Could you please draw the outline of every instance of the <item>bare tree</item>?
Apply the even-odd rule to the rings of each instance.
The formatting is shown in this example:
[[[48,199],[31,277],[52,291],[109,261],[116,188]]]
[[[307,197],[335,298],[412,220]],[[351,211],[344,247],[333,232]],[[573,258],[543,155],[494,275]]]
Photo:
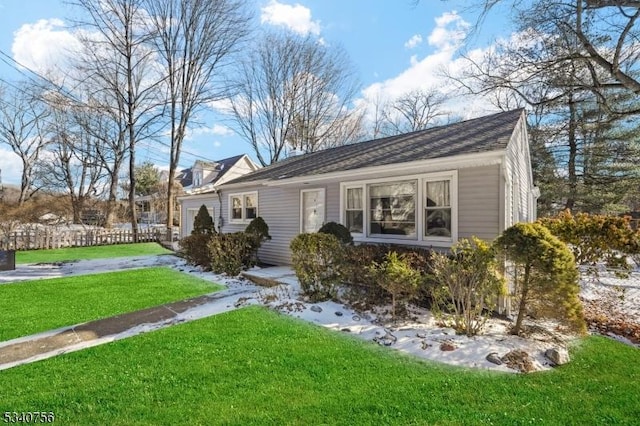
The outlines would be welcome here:
[[[84,48],[81,64],[79,68],[92,91],[93,98],[107,103],[100,104],[100,109],[109,111],[109,116],[117,120],[119,129],[123,130],[129,162],[129,195],[130,220],[134,238],[137,242],[138,229],[135,199],[135,150],[137,142],[151,137],[156,133],[158,121],[164,111],[162,98],[159,91],[163,78],[154,67],[156,57],[149,45],[155,35],[149,32],[147,11],[143,8],[145,0],[75,0],[75,4],[85,12],[86,19],[77,23],[84,29],[81,40]]]
[[[15,154],[19,157],[22,164],[22,172],[19,198],[18,202],[20,206],[38,190],[34,186],[34,177],[35,167],[47,143],[45,127],[45,123],[50,113],[47,107],[35,90],[25,84],[12,86],[0,86],[0,93],[2,97],[0,101],[0,142],[8,145]]]
[[[239,43],[248,33],[248,17],[244,10],[243,3],[237,0],[149,0],[145,2],[149,18],[150,33],[155,35],[153,41],[157,50],[165,79],[168,99],[168,117],[170,132],[169,182],[173,182],[178,168],[183,140],[193,116],[209,102],[220,100],[227,94],[219,74],[229,64],[229,60],[239,47]],[[167,185],[167,226],[170,230],[173,225],[175,185]]]
[[[311,152],[330,146],[342,145],[361,137],[362,112],[351,106],[359,88],[344,50],[329,47],[309,37],[303,38],[291,33],[270,33],[260,40],[240,66],[233,84],[238,91],[231,99],[231,116],[237,132],[249,142],[262,165],[268,165],[282,159],[288,150],[300,150]]]
[[[614,114],[635,114],[640,112],[636,104],[619,104],[612,101],[611,92],[619,93],[626,91],[640,96],[639,60],[640,56],[640,21],[640,2],[634,1],[602,0],[478,0],[475,4],[480,7],[481,12],[478,25],[482,24],[484,18],[498,6],[507,6],[519,31],[532,31],[550,36],[558,35],[572,41],[562,57],[557,57],[555,62],[572,62],[587,70],[574,85],[584,90],[589,90],[600,97],[599,101]]]
[[[47,154],[38,164],[38,179],[42,182],[42,186],[50,189],[61,189],[69,196],[73,217],[73,223],[82,223],[82,214],[88,201],[100,196],[101,188],[100,184],[103,178],[103,168],[98,156],[101,142],[86,132],[77,120],[79,116],[78,112],[74,111],[77,107],[68,98],[56,93],[48,93],[45,97],[51,112],[46,128],[49,141],[47,145]]]
[[[447,116],[444,106],[446,100],[445,96],[436,89],[431,88],[429,89],[418,89],[407,92],[388,102],[383,105],[381,115],[381,133],[387,136],[422,130],[440,123],[440,118]]]

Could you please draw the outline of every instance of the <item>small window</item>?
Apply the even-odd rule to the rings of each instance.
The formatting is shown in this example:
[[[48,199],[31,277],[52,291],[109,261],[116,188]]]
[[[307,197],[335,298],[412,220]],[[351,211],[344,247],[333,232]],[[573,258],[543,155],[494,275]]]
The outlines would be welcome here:
[[[351,233],[363,233],[363,187],[346,188],[346,205],[345,212],[346,226]]]
[[[258,216],[258,195],[255,191],[250,193],[236,194],[231,194],[229,197],[229,213],[230,221],[236,223],[244,223],[250,221]]]
[[[440,237],[451,238],[452,228],[452,212],[450,192],[450,180],[443,180],[439,181],[426,181],[426,199],[424,204],[425,208],[425,237]]]

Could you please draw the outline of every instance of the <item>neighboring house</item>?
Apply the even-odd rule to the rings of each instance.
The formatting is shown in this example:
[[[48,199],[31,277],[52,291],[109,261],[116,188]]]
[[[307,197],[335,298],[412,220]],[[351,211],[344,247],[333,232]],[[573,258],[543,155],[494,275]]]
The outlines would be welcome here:
[[[262,216],[268,225],[272,239],[264,244],[259,253],[261,261],[276,264],[289,264],[291,260],[289,243],[299,233],[317,231],[324,222],[336,221],[349,228],[356,242],[386,243],[439,248],[448,248],[460,238],[473,236],[492,241],[502,230],[519,221],[533,221],[536,217],[537,188],[533,184],[525,112],[519,109],[425,130],[333,148],[289,158],[221,185],[215,192],[182,198],[182,209],[195,209],[203,203],[217,208],[216,225],[224,232],[242,231],[255,216]]]
[[[191,235],[195,217],[201,205],[205,203],[213,219],[221,212],[216,207],[218,200],[216,193],[218,187],[225,183],[259,169],[259,166],[246,155],[242,154],[215,162],[196,161],[193,167],[181,172],[181,182],[186,194],[176,198],[180,205],[180,217],[185,219],[180,221],[180,236]]]

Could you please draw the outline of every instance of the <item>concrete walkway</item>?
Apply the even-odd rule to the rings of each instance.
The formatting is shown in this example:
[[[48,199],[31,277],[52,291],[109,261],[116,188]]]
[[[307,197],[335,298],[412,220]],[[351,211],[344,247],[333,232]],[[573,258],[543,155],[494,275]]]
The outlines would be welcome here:
[[[222,291],[115,316],[10,340],[0,343],[0,370],[36,361],[122,339],[151,331],[233,310],[245,305],[259,303],[260,293],[269,290],[247,282],[231,279],[226,281],[227,289]],[[295,277],[290,268],[265,268],[244,273],[250,278],[270,283],[270,285],[291,284]],[[5,274],[5,282],[11,280],[34,279],[36,274],[24,274],[25,270],[12,274]],[[62,276],[61,271],[54,267],[54,273],[38,277]],[[155,265],[165,263],[161,261],[151,263]]]

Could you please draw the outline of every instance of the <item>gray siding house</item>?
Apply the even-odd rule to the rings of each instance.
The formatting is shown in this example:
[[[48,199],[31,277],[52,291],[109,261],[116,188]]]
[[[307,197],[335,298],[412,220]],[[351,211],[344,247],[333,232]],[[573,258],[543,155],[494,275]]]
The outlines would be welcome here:
[[[254,217],[261,216],[269,226],[272,240],[264,244],[259,253],[261,261],[274,264],[289,264],[291,260],[289,243],[299,233],[317,231],[325,222],[336,221],[349,228],[356,242],[399,244],[447,249],[460,238],[474,236],[491,241],[503,230],[519,221],[533,221],[536,217],[537,188],[533,184],[525,115],[524,110],[519,109],[420,131],[333,148],[288,158],[225,183],[212,192],[181,198],[182,209],[196,209],[203,203],[216,212],[216,224],[222,232],[242,231]],[[181,235],[188,235],[188,228],[183,226]]]

